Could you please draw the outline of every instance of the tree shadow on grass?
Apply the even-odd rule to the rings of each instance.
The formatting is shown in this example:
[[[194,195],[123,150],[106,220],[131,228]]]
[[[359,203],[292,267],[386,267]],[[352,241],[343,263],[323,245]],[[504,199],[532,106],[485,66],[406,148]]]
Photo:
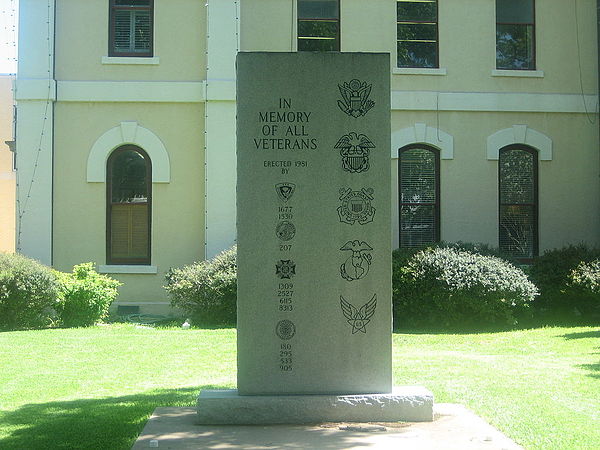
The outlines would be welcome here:
[[[8,432],[8,436],[0,440],[0,446],[3,450],[14,449],[108,449],[112,450],[130,449],[155,408],[161,406],[191,406],[195,404],[196,397],[202,389],[226,389],[226,387],[208,385],[176,389],[159,389],[126,396],[51,402],[36,404],[27,404],[13,411],[0,412],[0,423]]]
[[[594,331],[578,332],[574,333],[570,333],[560,336],[566,339],[573,339],[594,338],[600,338],[600,330],[596,330]]]

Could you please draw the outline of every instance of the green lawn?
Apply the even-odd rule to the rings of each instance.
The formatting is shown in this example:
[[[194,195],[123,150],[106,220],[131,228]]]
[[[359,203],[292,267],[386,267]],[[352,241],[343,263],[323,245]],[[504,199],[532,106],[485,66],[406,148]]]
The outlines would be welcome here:
[[[235,386],[235,330],[192,330],[137,328],[133,325],[111,325],[85,329],[51,330],[0,333],[0,449],[78,448],[127,449],[131,446],[153,409],[158,406],[191,406],[201,388],[231,388]],[[600,328],[552,328],[484,334],[394,334],[394,384],[423,384],[433,391],[438,402],[453,402],[465,404],[528,449],[600,449]]]

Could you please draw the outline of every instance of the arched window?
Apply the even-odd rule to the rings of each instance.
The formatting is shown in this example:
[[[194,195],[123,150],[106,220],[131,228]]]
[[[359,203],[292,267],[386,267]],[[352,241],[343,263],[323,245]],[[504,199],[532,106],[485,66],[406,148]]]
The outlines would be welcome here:
[[[151,259],[150,245],[151,241],[151,161],[147,154],[137,146],[125,145],[114,150],[108,158],[107,171],[107,265],[129,264],[148,265]]]
[[[440,207],[439,194],[440,190],[439,163],[440,159],[438,150],[423,144],[411,144],[399,150],[399,170],[400,226],[400,247],[417,247],[440,240]]]
[[[538,248],[538,174],[537,151],[527,146],[516,144],[501,148],[499,156],[499,246],[502,251],[516,258],[527,259],[537,256]]]

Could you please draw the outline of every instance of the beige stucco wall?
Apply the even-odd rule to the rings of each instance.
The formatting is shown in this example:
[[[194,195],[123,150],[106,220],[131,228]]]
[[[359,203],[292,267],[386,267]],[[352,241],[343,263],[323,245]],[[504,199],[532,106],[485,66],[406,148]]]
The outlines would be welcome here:
[[[54,181],[54,266],[59,270],[70,270],[75,263],[92,261],[99,265],[106,264],[106,183],[90,183],[85,179],[88,156],[95,141],[105,132],[119,125],[121,121],[135,121],[158,136],[168,151],[171,170],[171,183],[152,183],[152,265],[158,267],[158,274],[134,274],[110,275],[126,283],[120,289],[119,301],[167,301],[164,289],[164,274],[168,269],[204,259],[204,104],[168,104],[60,103],[56,105]]]
[[[15,193],[16,175],[13,169],[13,154],[9,149],[5,142],[13,139],[13,84],[14,76],[10,75],[0,75],[0,252],[15,252]]]
[[[206,9],[204,1],[194,0],[155,0],[154,23],[154,56],[159,58],[159,65],[137,65],[103,64],[102,57],[108,56],[108,33],[109,13],[108,0],[56,0],[56,80],[99,80],[140,81],[197,81],[205,79],[206,65]]]
[[[394,112],[392,116],[392,132],[404,128],[407,123],[426,123],[434,128],[438,121],[440,130],[453,133],[454,140],[454,159],[440,161],[440,179],[441,239],[447,241],[483,242],[498,247],[498,161],[487,159],[487,138],[499,130],[526,123],[528,127],[544,134],[553,140],[553,157],[551,161],[539,161],[539,234],[540,252],[572,243],[584,242],[600,246],[600,209],[598,203],[598,194],[600,190],[600,153],[598,149],[598,124],[590,124],[584,114],[549,114],[460,112],[440,113],[439,120],[434,112],[416,112],[410,113]],[[394,247],[398,246],[398,229],[397,158],[392,161],[394,195],[392,216],[395,222]]]

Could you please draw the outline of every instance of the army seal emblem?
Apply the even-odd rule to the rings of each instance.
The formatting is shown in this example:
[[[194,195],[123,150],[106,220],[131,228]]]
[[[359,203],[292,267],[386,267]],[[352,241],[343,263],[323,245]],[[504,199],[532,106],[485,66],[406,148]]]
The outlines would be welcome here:
[[[340,191],[340,195],[339,199],[343,203],[337,209],[340,222],[352,225],[357,222],[362,225],[373,221],[376,209],[371,205],[373,190],[372,188],[363,188],[359,191],[354,191],[349,188],[342,188]]]
[[[340,275],[348,281],[358,280],[367,275],[373,258],[369,252],[374,249],[365,241],[354,240],[348,242],[339,249],[343,251],[351,251],[351,256],[347,258],[345,262],[340,267]]]
[[[294,224],[288,221],[279,222],[276,228],[276,234],[279,239],[283,241],[288,241],[292,239],[295,235],[296,231]]]
[[[281,279],[291,279],[295,275],[295,271],[296,265],[293,260],[279,260],[276,264],[276,275]]]
[[[279,338],[283,340],[288,340],[292,338],[295,334],[296,328],[293,322],[289,320],[285,319],[278,322],[276,326],[276,333]]]
[[[366,135],[352,132],[341,137],[338,141],[334,148],[340,149],[340,154],[342,158],[342,169],[351,173],[355,173],[366,172],[369,168],[369,153],[371,148],[375,148],[375,146],[372,142]]]
[[[343,296],[340,296],[340,305],[344,316],[352,327],[352,334],[359,332],[366,333],[366,326],[370,321],[375,312],[377,303],[377,297],[375,293],[372,298],[359,309],[358,309],[343,298]]]
[[[287,202],[293,195],[295,191],[296,185],[292,183],[282,182],[284,183],[279,183],[275,185],[276,192],[280,200]]]
[[[371,92],[372,85],[365,82],[362,82],[357,79],[354,79],[349,82],[345,82],[337,85],[342,96],[342,100],[338,100],[338,105],[341,110],[348,115],[356,118],[364,115],[375,105],[374,101],[368,99]]]

